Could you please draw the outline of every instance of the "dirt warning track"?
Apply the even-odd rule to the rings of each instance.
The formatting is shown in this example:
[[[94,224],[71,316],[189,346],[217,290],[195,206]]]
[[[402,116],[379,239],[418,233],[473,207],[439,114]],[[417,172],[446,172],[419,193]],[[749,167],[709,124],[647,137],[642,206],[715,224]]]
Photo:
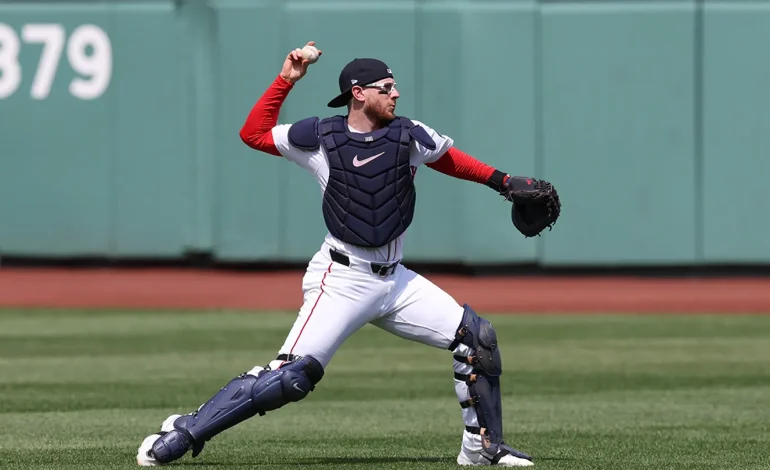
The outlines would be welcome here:
[[[173,269],[70,269],[0,268],[0,307],[29,307],[185,309],[295,310],[301,306],[302,296],[300,288],[303,271],[263,273]],[[459,303],[470,303],[477,311],[521,313],[592,313],[596,312],[683,313],[770,313],[770,278],[689,278],[685,279],[609,277],[475,277],[440,275],[426,276],[451,294]]]

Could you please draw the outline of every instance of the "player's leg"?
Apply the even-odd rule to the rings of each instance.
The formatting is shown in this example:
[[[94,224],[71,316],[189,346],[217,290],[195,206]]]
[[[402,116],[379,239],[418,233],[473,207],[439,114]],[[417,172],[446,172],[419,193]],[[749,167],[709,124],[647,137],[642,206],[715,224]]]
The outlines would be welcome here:
[[[206,442],[218,434],[257,414],[261,415],[305,398],[322,378],[326,367],[339,346],[354,332],[370,321],[379,310],[381,299],[388,286],[383,282],[371,282],[372,278],[332,262],[320,254],[314,257],[303,280],[304,301],[297,318],[276,358],[264,367],[258,366],[234,378],[195,411],[185,415],[172,415],[162,424],[160,433],[147,437],[138,451],[137,460],[140,465],[157,465],[177,460],[192,448],[192,457],[198,456]]]
[[[530,456],[507,445],[504,439],[503,429],[500,378],[502,371],[502,363],[495,329],[487,320],[480,316],[469,305],[464,305],[463,318],[457,331],[455,340],[447,347],[453,354],[455,388],[466,426],[463,436],[463,450],[458,457],[458,463],[465,465],[480,465],[529,466],[534,465]]]
[[[502,409],[499,377],[502,372],[502,364],[495,331],[490,323],[476,314],[469,305],[461,306],[446,292],[424,277],[402,266],[397,273],[391,302],[386,315],[371,323],[403,338],[450,351],[453,356],[454,381],[456,394],[460,405],[465,426],[461,450],[457,460],[462,465],[533,466],[531,457],[512,448],[504,442],[502,424]]]
[[[323,376],[324,370],[320,363],[312,357],[308,356],[286,364],[279,370],[269,370],[263,367],[257,372],[249,371],[234,378],[194,412],[184,415],[174,415],[166,419],[162,425],[160,433],[145,452],[146,459],[138,460],[140,465],[169,463],[182,457],[188,450],[192,449],[192,456],[196,457],[202,450],[205,443],[218,434],[257,414],[263,415],[267,412],[280,408],[289,403],[299,401],[307,396]]]

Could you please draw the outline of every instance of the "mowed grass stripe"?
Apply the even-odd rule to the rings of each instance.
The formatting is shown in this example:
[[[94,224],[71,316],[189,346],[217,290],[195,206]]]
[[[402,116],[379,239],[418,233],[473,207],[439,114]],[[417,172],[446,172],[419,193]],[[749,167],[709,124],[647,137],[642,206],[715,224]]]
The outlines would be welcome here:
[[[572,397],[566,400],[550,397],[516,397],[506,401],[504,413],[512,433],[518,433],[521,428],[540,433],[607,433],[632,434],[643,428],[666,430],[693,428],[696,434],[708,428],[730,430],[739,422],[741,431],[767,430],[766,416],[756,411],[770,406],[770,397],[766,388],[724,389],[715,390],[708,389],[681,393],[659,392],[639,392],[630,399],[627,393],[608,392]],[[460,411],[451,399],[383,399],[367,401],[355,400],[323,401],[314,396],[238,426],[251,433],[269,436],[282,430],[287,433],[319,431],[332,422],[337,432],[376,436],[380,432],[402,432],[419,416],[428,416],[427,422],[420,424],[419,429],[456,433]],[[118,420],[127,427],[144,426],[151,429],[159,425],[158,415],[164,418],[170,414],[185,411],[175,407],[157,408],[35,412],[4,413],[4,419],[13,424],[14,433],[2,438],[11,446],[33,447],[38,444],[31,437],[36,436],[64,444],[105,433],[131,437],[131,433],[122,428],[110,431]],[[68,433],[73,419],[79,422],[79,432]]]
[[[90,384],[30,384],[0,385],[0,394],[9,398],[0,403],[0,412],[104,409],[105,408],[180,407],[192,410],[226,383],[231,378],[222,376],[217,382],[209,378],[192,377],[188,379],[149,380],[145,383],[97,382]],[[517,398],[537,394],[550,395],[554,400],[565,399],[571,395],[610,391],[625,392],[658,390],[669,391],[732,387],[764,387],[770,394],[770,380],[767,376],[753,375],[737,377],[733,376],[696,377],[626,376],[618,374],[584,375],[566,375],[554,380],[547,372],[503,381],[504,396]],[[420,381],[405,387],[393,387],[403,378],[396,375],[385,377],[371,374],[337,375],[319,385],[313,397],[319,401],[401,399],[408,400],[422,398],[450,399],[454,396],[451,375],[420,375]]]
[[[247,329],[256,332],[263,330],[283,330],[291,323],[297,314],[289,312],[273,312],[257,314],[233,311],[201,312],[168,310],[164,311],[141,310],[135,311],[111,310],[60,310],[34,309],[28,310],[0,309],[0,316],[2,323],[0,330],[0,338],[23,337],[91,336],[107,337],[120,336],[133,333],[148,334],[184,330],[188,331],[201,330],[208,331],[223,330],[234,331]]]
[[[1,324],[0,338],[21,337],[25,338],[59,336],[121,336],[134,333],[145,334],[172,331],[241,331],[245,329],[253,333],[276,331],[286,332],[296,318],[295,312],[262,312],[256,313],[225,311],[209,312],[171,311],[114,311],[28,310],[0,309]],[[766,337],[770,332],[770,316],[750,314],[709,315],[661,315],[657,314],[585,315],[566,314],[525,315],[487,314],[481,313],[492,321],[515,325],[517,340],[524,341],[541,339],[558,340],[623,337],[643,338],[742,337]]]
[[[766,450],[770,445],[770,383],[766,358],[770,356],[770,316],[586,316],[489,316],[499,333],[505,370],[502,380],[508,442],[535,455],[540,469],[769,468]],[[240,312],[90,312],[37,310],[0,312],[0,417],[0,467],[14,469],[136,468],[133,456],[140,441],[170,413],[190,412],[235,375],[272,358],[295,318],[294,313],[252,314]],[[463,424],[454,394],[449,353],[397,338],[368,326],[349,339],[338,352],[317,389],[307,399],[245,422],[215,438],[197,460],[187,456],[173,468],[331,468],[354,469],[453,468]]]
[[[573,373],[583,364],[591,363],[591,373],[627,372],[632,366],[634,373],[658,374],[685,373],[690,375],[743,374],[749,369],[762,374],[770,372],[770,345],[765,338],[668,339],[625,339],[577,340],[559,343],[557,347],[547,347],[548,343],[514,343],[503,350],[504,359],[512,361],[509,373],[536,373],[543,370]],[[225,374],[236,365],[249,368],[253,365],[262,364],[275,356],[278,345],[255,344],[244,350],[242,345],[229,344],[230,349],[201,348],[190,352],[188,347],[174,347],[190,337],[187,332],[179,338],[167,338],[168,351],[153,353],[134,351],[124,354],[103,351],[98,354],[83,354],[81,349],[70,349],[68,355],[51,356],[50,351],[43,348],[31,356],[18,356],[0,359],[0,383],[46,382],[67,383],[145,379],[155,376],[184,378],[197,373],[203,368],[217,369],[227,363]],[[395,344],[379,347],[363,346],[352,341],[334,357],[330,370],[334,372],[366,373],[374,370],[382,372],[447,372],[451,357],[448,352],[422,348],[420,361],[412,360],[414,349]],[[704,362],[709,364],[708,368],[697,367]],[[370,327],[366,327],[361,334],[369,333]],[[193,344],[206,345],[205,341],[197,341]],[[384,334],[375,330],[374,335]]]
[[[228,350],[227,351],[266,349],[276,350],[282,343],[297,315],[289,313],[270,313],[250,314],[239,312],[196,313],[172,312],[110,312],[102,316],[94,312],[40,311],[21,312],[0,310],[2,325],[0,332],[0,360],[17,357],[40,357],[91,354],[109,355]],[[595,340],[590,346],[595,351],[602,345],[602,340],[623,342],[610,346],[619,351],[635,342],[641,348],[655,347],[654,341],[680,341],[682,345],[700,345],[706,354],[710,348],[735,346],[731,339],[743,339],[744,343],[736,346],[747,347],[745,342],[755,339],[761,346],[770,334],[770,316],[737,315],[713,316],[608,315],[601,317],[591,316],[559,315],[487,315],[490,319],[514,340],[517,347],[533,345],[541,352],[543,343],[564,342],[553,350],[584,345],[585,341]],[[389,347],[394,339],[388,333],[381,334],[355,335],[345,343],[354,346]],[[371,330],[380,331],[368,325]]]

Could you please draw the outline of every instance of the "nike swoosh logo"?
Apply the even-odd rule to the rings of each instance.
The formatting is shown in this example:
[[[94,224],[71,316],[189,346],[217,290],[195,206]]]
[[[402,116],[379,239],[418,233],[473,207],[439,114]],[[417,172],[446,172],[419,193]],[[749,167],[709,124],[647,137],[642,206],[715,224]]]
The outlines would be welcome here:
[[[380,153],[375,155],[367,158],[363,160],[359,160],[357,154],[354,158],[353,161],[353,165],[356,167],[360,167],[377,158],[385,153],[386,152],[382,152]]]
[[[293,388],[294,388],[299,391],[303,393],[304,393],[304,390],[300,389],[302,388],[299,388],[297,384],[293,384]]]

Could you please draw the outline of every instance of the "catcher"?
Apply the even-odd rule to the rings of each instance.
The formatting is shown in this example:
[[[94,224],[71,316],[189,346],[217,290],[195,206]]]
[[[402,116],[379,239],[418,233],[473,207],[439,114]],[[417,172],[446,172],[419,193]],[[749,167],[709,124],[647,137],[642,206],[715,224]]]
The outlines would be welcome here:
[[[158,432],[145,438],[136,454],[139,465],[160,465],[180,459],[190,448],[195,458],[213,437],[245,420],[302,400],[317,386],[338,347],[367,322],[399,337],[447,351],[452,355],[455,388],[464,424],[457,464],[465,465],[532,466],[532,457],[508,446],[504,440],[500,383],[502,364],[494,327],[468,305],[460,305],[442,289],[401,263],[405,234],[414,214],[416,191],[414,181],[417,168],[422,165],[453,177],[484,184],[512,203],[512,224],[526,237],[538,236],[546,227],[550,229],[559,216],[561,207],[556,191],[549,182],[525,177],[511,177],[455,148],[452,138],[439,134],[424,123],[394,114],[399,94],[391,68],[378,59],[354,59],[339,74],[339,94],[327,104],[332,108],[347,108],[347,112],[323,118],[310,116],[291,124],[277,124],[280,108],[290,91],[307,72],[310,62],[299,48],[289,52],[279,74],[250,111],[239,136],[250,148],[291,161],[309,172],[323,190],[322,210],[328,233],[307,268],[302,285],[304,303],[275,358],[236,377],[189,414],[168,416]],[[414,382],[420,377],[403,377]]]

